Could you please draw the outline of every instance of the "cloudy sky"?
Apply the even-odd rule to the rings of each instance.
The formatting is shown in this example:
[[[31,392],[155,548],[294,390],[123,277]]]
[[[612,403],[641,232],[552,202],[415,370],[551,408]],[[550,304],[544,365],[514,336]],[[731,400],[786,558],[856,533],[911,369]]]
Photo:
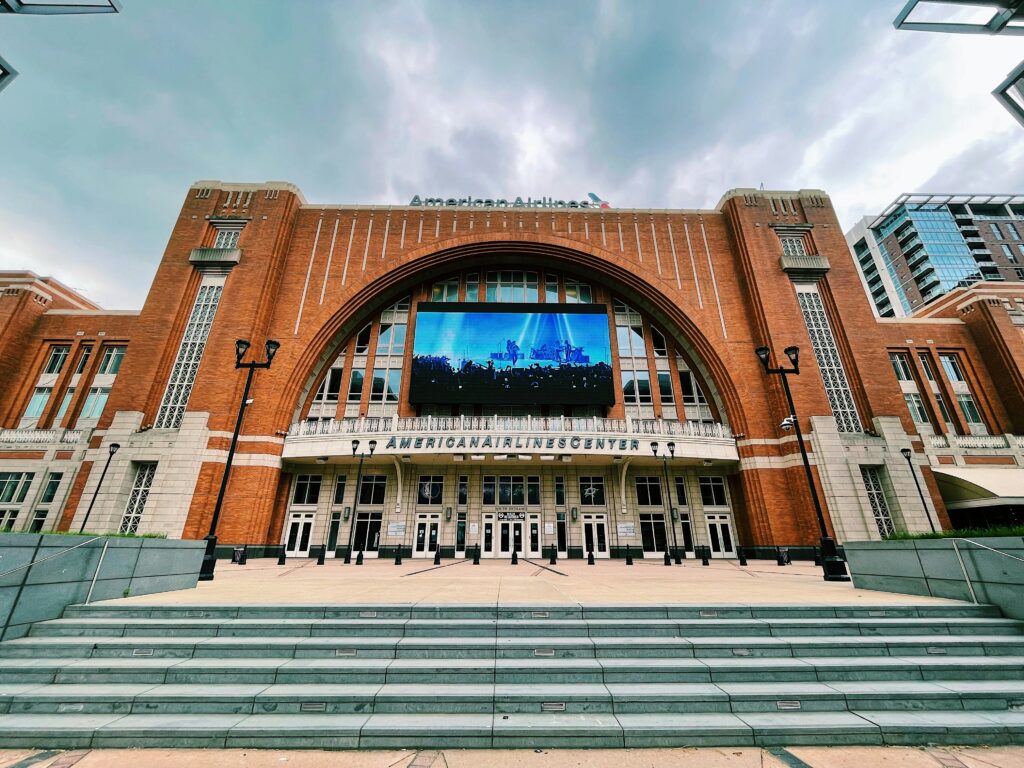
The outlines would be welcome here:
[[[711,207],[732,187],[823,188],[834,198],[844,228],[906,191],[1024,192],[1024,132],[989,93],[1024,55],[1022,39],[895,32],[891,22],[904,0],[663,0],[363,2],[336,0],[123,0],[122,14],[85,17],[0,16],[0,54],[22,74],[0,95],[0,269],[27,269],[57,277],[109,309],[140,307],[189,184],[198,179],[293,181],[311,202],[406,204],[413,194],[494,196],[541,195],[577,198],[592,190],[619,207]]]

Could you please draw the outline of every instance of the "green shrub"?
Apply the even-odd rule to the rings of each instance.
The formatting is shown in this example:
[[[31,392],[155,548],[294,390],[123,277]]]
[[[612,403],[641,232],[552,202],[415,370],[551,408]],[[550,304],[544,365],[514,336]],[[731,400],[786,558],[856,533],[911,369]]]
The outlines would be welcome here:
[[[920,533],[898,532],[886,537],[886,540],[904,540],[927,539],[995,537],[1024,537],[1024,526],[1008,526],[1010,527],[977,528],[950,530],[932,533],[933,532]]]

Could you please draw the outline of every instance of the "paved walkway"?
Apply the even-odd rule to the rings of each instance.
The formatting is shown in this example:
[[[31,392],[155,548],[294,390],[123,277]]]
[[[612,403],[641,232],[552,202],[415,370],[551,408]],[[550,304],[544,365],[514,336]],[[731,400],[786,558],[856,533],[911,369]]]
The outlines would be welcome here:
[[[272,559],[259,559],[242,566],[220,561],[213,582],[200,582],[198,588],[110,601],[149,604],[484,604],[488,605],[631,604],[736,604],[869,605],[953,602],[939,599],[856,589],[849,583],[823,582],[820,568],[804,563],[779,568],[773,561],[758,561],[742,568],[733,561],[714,561],[707,567],[690,558],[680,566],[665,567],[660,560],[637,560],[634,566],[626,566],[623,560],[603,560],[589,567],[584,560],[560,561],[552,567],[545,560],[523,561],[514,566],[507,561],[483,561],[475,567],[470,561],[447,561],[435,567],[431,560],[406,559],[399,567],[390,560],[368,560],[361,567],[334,559],[319,567],[313,560],[292,560],[280,567]]]
[[[241,750],[106,750],[54,752],[27,750],[0,751],[0,768],[179,768],[183,765],[201,765],[205,768],[315,768],[343,765],[347,768],[484,768],[514,765],[518,768],[619,768],[623,765],[654,768],[874,768],[1024,768],[1024,747],[981,747],[926,749],[895,747],[796,747],[787,749],[762,750],[753,748],[628,750],[445,751],[301,752]]]

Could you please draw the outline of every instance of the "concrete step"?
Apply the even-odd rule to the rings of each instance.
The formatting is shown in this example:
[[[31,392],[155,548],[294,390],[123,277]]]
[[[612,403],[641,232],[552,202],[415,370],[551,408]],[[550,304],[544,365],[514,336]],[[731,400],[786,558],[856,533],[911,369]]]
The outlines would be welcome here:
[[[884,711],[967,710],[1010,711],[1024,703],[1024,682],[930,681],[751,683],[472,684],[272,684],[158,684],[138,683],[18,685],[0,686],[0,713],[232,714],[373,713],[543,713],[557,711],[572,713],[720,713],[871,710]]]
[[[971,712],[963,711],[907,712],[861,710],[850,712],[650,714],[493,713],[465,714],[127,714],[0,714],[0,742],[4,747],[99,748],[149,747],[377,749],[390,748],[574,748],[847,744],[1005,744],[1019,742],[1024,733],[1024,712]]]
[[[343,684],[428,684],[663,683],[883,681],[888,680],[1024,680],[1024,656],[897,656],[809,657],[780,657],[481,659],[269,658],[177,658],[173,657],[83,658],[0,658],[0,682],[7,684],[36,683],[94,683]]]
[[[205,618],[65,618],[34,624],[29,634],[33,637],[72,636],[116,637],[121,636],[202,637],[499,637],[776,637],[799,636],[837,637],[852,636],[1008,634],[1024,636],[1024,622],[1002,618],[968,618],[929,617],[925,618],[759,619],[537,619],[507,620],[459,619],[326,619],[292,618],[256,619]]]
[[[180,618],[276,619],[287,618],[326,619],[457,619],[497,620],[648,619],[674,619],[825,618],[965,618],[1000,617],[1002,613],[995,606],[958,603],[914,605],[845,606],[783,605],[604,605],[572,606],[530,605],[517,606],[473,605],[372,604],[360,605],[170,605],[102,604],[69,606],[65,611],[64,618]]]
[[[1024,636],[1020,635],[853,635],[825,638],[820,636],[744,637],[536,637],[514,638],[478,637],[302,637],[114,636],[33,635],[0,644],[0,658],[77,657],[218,657],[328,658],[341,657],[376,658],[543,658],[725,657],[757,656],[784,657],[814,656],[995,655],[1024,655]]]

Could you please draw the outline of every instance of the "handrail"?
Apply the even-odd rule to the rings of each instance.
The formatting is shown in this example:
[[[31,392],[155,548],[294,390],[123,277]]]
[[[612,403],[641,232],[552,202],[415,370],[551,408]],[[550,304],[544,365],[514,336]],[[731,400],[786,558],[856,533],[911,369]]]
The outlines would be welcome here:
[[[973,603],[978,604],[977,597],[958,546],[956,541],[963,541],[981,548],[1012,559],[1017,561],[1024,562],[1024,558],[1018,557],[1002,551],[993,548],[976,541],[962,537],[950,537],[953,547],[955,553],[959,563]]]
[[[44,558],[40,560],[29,562],[18,566],[6,572],[0,573],[0,578],[4,577],[25,568],[42,563],[60,556],[78,548],[102,538],[102,536],[97,536],[88,540]]]

